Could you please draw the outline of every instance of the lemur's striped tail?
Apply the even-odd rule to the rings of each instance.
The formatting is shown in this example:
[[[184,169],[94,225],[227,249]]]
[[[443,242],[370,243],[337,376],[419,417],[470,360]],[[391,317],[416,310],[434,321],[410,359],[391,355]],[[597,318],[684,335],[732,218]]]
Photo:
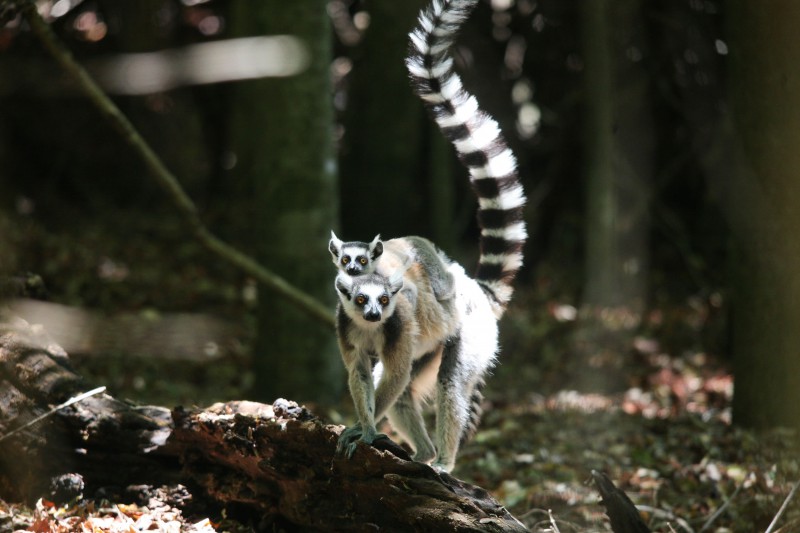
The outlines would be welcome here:
[[[410,52],[406,62],[415,91],[432,113],[439,127],[456,148],[460,160],[469,170],[471,183],[479,202],[478,221],[481,228],[479,265],[475,278],[497,304],[497,315],[501,314],[512,296],[512,282],[522,263],[522,249],[527,236],[523,214],[525,195],[517,175],[515,158],[505,141],[496,122],[478,107],[476,99],[466,92],[458,75],[454,70],[454,61],[450,52],[457,31],[479,0],[434,0],[429,8],[421,13],[417,26],[410,35]]]

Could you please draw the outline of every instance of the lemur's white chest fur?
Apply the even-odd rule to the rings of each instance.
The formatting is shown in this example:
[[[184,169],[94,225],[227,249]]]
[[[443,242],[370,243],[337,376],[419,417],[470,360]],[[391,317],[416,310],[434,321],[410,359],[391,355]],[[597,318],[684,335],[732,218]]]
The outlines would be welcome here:
[[[442,301],[436,299],[425,271],[413,264],[397,271],[395,278],[386,278],[380,275],[364,275],[352,277],[342,272],[337,277],[336,284],[340,299],[341,311],[351,320],[349,325],[343,332],[350,343],[383,359],[386,355],[387,344],[391,344],[397,336],[401,337],[413,361],[437,349],[444,340],[455,334],[460,321],[454,298]]]

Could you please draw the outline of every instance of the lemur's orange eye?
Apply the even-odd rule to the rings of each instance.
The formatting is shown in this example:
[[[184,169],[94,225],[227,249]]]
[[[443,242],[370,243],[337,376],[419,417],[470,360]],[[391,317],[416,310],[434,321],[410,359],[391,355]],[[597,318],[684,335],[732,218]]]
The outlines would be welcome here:
[[[366,304],[367,300],[365,296],[361,295],[360,295],[356,297],[355,302],[357,305],[362,306],[365,304]]]
[[[387,306],[390,300],[388,296],[384,295],[380,297],[379,301],[382,306]]]
[[[344,256],[343,258],[342,256],[341,262],[344,266],[345,265],[349,264],[350,260],[349,256]]]
[[[366,265],[368,261],[366,257],[362,256],[363,257],[360,257],[359,261],[362,266],[364,266]]]

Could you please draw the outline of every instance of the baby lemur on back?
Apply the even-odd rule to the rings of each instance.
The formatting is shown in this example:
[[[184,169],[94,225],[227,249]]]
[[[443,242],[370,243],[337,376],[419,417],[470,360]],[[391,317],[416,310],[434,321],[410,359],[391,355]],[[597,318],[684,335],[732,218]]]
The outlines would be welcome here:
[[[382,241],[379,234],[369,243],[358,241],[342,242],[332,230],[329,248],[333,262],[341,271],[351,276],[370,274],[376,271],[387,277],[401,268],[408,268],[414,264],[419,264],[427,273],[437,300],[445,300],[453,297],[454,283],[453,277],[446,269],[446,264],[451,260],[429,240],[419,236],[411,236]],[[414,289],[407,286],[407,292]]]
[[[359,423],[340,435],[338,450],[352,456],[360,440],[370,445],[377,437],[376,422],[386,415],[393,428],[413,446],[415,460],[432,463],[435,468],[451,471],[461,442],[477,424],[484,375],[495,363],[498,346],[498,322],[511,298],[513,280],[522,263],[522,249],[527,236],[523,216],[525,196],[516,173],[516,161],[493,119],[479,109],[476,99],[465,91],[449,54],[457,31],[478,0],[436,0],[420,15],[416,29],[410,35],[410,53],[406,62],[416,91],[469,170],[472,187],[478,199],[478,220],[480,228],[480,258],[474,279],[426,239],[411,236],[382,242],[378,236],[370,242],[343,242],[333,234],[328,248],[339,270],[334,284],[340,301],[337,310],[337,335]],[[435,398],[436,426],[434,441],[429,437],[422,415],[423,404]]]

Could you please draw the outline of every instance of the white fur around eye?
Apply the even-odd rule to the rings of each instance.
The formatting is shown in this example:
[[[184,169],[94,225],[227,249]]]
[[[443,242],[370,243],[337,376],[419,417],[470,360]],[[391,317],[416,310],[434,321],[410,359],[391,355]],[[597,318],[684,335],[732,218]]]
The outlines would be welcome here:
[[[385,288],[381,285],[370,284],[360,285],[359,290],[360,294],[367,296],[370,302],[376,302],[379,298],[385,294]]]
[[[365,247],[347,246],[342,249],[342,256],[348,256],[354,258],[363,255],[368,255],[368,249]]]

